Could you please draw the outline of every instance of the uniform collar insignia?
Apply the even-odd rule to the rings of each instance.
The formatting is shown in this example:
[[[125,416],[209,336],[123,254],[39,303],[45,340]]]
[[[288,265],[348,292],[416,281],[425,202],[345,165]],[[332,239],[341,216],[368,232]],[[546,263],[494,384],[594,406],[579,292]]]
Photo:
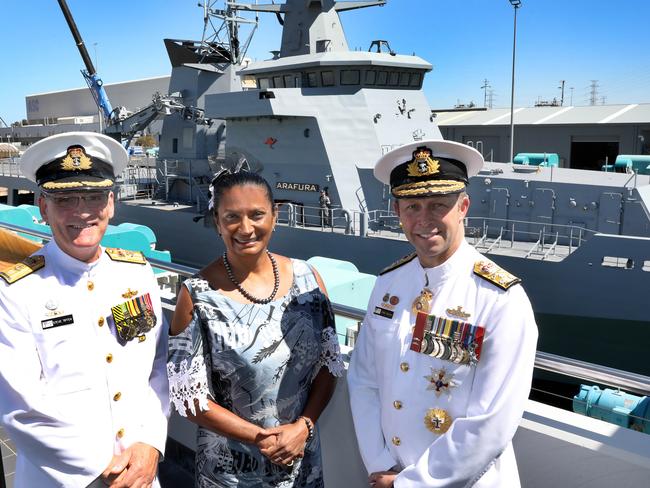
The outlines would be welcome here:
[[[470,313],[466,313],[461,305],[460,305],[454,308],[448,308],[446,309],[446,313],[451,316],[456,317],[463,319],[468,319],[471,315]]]

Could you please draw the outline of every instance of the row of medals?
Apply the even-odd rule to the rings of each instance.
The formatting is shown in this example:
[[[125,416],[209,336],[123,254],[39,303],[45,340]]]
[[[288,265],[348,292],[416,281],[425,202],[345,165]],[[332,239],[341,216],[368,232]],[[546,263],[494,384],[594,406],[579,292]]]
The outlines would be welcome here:
[[[441,340],[435,339],[430,342],[423,338],[421,349],[422,353],[445,360],[460,363],[463,359],[466,352],[459,346],[449,346]],[[438,408],[429,408],[425,414],[424,423],[427,429],[437,435],[441,435],[447,432],[453,421],[450,415],[446,410]],[[412,306],[413,315],[417,316],[418,312],[429,313],[433,296],[433,292],[427,287],[428,283],[428,277],[426,277],[426,283],[419,295],[414,300]],[[446,377],[446,373],[444,369],[437,373],[432,371],[431,376],[424,376],[435,387],[434,379],[441,375]],[[449,387],[453,386],[450,379],[444,390],[449,395]],[[435,389],[438,397],[441,390],[439,387],[431,388],[431,385],[428,389]]]

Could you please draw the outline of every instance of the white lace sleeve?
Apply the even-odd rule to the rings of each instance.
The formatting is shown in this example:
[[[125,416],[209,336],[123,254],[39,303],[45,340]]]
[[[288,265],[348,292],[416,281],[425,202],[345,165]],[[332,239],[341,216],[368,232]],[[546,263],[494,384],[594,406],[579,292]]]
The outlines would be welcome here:
[[[317,371],[324,366],[326,366],[331,374],[336,377],[342,377],[344,370],[344,366],[337,337],[336,330],[332,327],[326,327],[322,330],[321,337],[321,353],[318,366]]]
[[[205,361],[202,355],[198,354],[191,359],[191,363],[188,368],[188,359],[183,359],[178,366],[172,362],[167,362],[167,369],[169,381],[169,393],[170,399],[179,415],[186,416],[187,409],[194,415],[196,415],[195,404],[195,399],[197,402],[201,411],[206,411],[209,409],[208,404],[209,391],[207,378]]]

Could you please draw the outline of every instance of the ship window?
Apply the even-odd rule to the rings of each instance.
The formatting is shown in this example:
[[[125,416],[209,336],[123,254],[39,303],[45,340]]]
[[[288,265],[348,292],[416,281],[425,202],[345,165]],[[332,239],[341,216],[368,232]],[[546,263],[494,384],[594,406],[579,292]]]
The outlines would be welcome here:
[[[625,269],[634,269],[634,262],[631,258],[619,257],[604,256],[602,260],[602,266],[607,267]]]
[[[412,73],[410,77],[410,86],[413,87],[419,87],[421,83],[421,74],[419,73]]]
[[[258,83],[259,89],[263,90],[266,89],[270,88],[269,78],[259,78]]]
[[[390,72],[389,80],[388,84],[390,85],[388,86],[396,86],[398,85],[399,77],[399,73],[397,72]]]
[[[375,70],[367,70],[365,74],[365,84],[370,85],[374,85],[376,80],[376,74],[377,74]]]
[[[341,85],[358,85],[360,82],[360,70],[341,70]]]
[[[399,85],[402,86],[408,86],[409,84],[409,82],[410,76],[408,72],[402,72],[401,74],[400,72]]]
[[[323,71],[321,74],[322,86],[334,86],[335,84],[335,80],[333,71]]]
[[[650,272],[650,260],[646,260],[643,265],[642,270],[648,272]]]
[[[309,73],[307,73],[307,79],[309,88],[310,87],[316,87],[318,86],[318,82],[317,73],[313,72]]]
[[[286,88],[290,88],[295,87],[295,84],[293,75],[284,75],[284,84]]]
[[[172,141],[172,153],[178,153],[178,138],[173,138]]]
[[[378,71],[377,84],[378,85],[386,85],[388,74],[388,73],[384,71],[380,71],[379,73]]]
[[[283,88],[284,86],[283,80],[281,76],[274,76],[273,79],[274,87],[277,88]]]

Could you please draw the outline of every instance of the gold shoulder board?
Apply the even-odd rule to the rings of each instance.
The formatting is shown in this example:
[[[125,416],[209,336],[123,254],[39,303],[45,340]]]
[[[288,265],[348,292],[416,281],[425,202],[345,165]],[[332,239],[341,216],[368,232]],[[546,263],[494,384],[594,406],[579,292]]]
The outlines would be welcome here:
[[[414,252],[410,254],[401,258],[387,267],[382,270],[379,274],[380,276],[392,271],[406,264],[414,259],[418,255]]]
[[[118,248],[106,248],[105,250],[108,255],[113,261],[126,262],[138,264],[146,264],[147,260],[142,252],[138,251],[127,250]]]
[[[507,290],[514,285],[520,283],[522,280],[496,265],[495,263],[485,260],[487,261],[479,261],[474,264],[474,273],[479,276],[504,290]]]
[[[0,276],[9,284],[15,283],[17,281],[42,268],[45,266],[45,258],[41,255],[34,255],[27,258],[11,267],[0,272]]]

